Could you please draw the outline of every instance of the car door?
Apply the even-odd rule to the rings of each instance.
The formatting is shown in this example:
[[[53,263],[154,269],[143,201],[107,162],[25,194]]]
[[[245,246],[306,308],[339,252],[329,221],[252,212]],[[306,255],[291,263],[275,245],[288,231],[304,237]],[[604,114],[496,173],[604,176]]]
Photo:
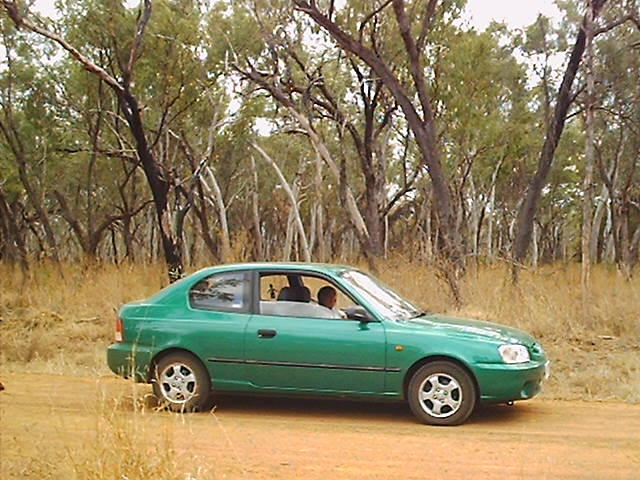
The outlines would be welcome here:
[[[262,314],[259,306],[248,322],[245,339],[246,376],[255,388],[267,390],[296,391],[314,393],[347,393],[376,394],[384,391],[385,368],[385,332],[383,323],[377,321],[363,322],[339,318],[315,318],[312,310],[324,308],[317,305],[302,303],[298,314],[290,308],[286,315]]]

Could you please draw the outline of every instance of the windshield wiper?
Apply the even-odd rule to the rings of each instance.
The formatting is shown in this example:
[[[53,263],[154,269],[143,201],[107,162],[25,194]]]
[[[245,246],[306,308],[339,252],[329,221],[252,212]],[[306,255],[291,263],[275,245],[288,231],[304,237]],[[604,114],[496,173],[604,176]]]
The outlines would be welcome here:
[[[426,316],[430,314],[430,312],[426,311],[421,311],[416,315],[410,318],[414,319]]]

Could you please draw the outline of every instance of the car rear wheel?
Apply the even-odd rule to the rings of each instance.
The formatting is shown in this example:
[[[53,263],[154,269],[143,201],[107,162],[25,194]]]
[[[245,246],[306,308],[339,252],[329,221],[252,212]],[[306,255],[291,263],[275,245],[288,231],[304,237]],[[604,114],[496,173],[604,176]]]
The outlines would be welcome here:
[[[423,365],[417,370],[410,381],[407,394],[410,407],[415,416],[423,423],[434,425],[459,425],[468,419],[475,407],[477,394],[474,382],[470,375],[466,370],[452,362],[444,361],[437,361]]]
[[[205,409],[210,393],[211,384],[208,372],[197,358],[185,352],[175,352],[160,358],[155,365],[152,383],[154,392],[160,404],[175,412],[191,412]]]

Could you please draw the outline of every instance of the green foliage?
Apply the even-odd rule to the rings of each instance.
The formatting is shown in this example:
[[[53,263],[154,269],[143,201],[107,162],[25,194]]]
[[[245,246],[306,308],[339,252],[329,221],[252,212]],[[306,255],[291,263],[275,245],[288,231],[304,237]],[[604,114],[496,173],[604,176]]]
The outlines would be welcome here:
[[[286,1],[199,2],[192,0],[154,0],[153,11],[135,59],[131,90],[139,101],[148,142],[173,186],[188,189],[194,185],[194,165],[204,160],[216,175],[227,209],[232,236],[246,231],[252,220],[252,206],[246,199],[254,187],[250,159],[254,155],[259,177],[259,205],[263,231],[273,244],[282,244],[289,207],[272,169],[259,158],[249,144],[256,140],[278,162],[286,178],[300,185],[299,205],[305,223],[310,225],[316,199],[316,152],[295,118],[271,96],[241,78],[237,70],[253,67],[266,79],[284,90],[298,110],[305,114],[337,163],[343,163],[346,179],[362,209],[366,203],[365,170],[346,122],[364,136],[365,93],[378,81],[371,69],[337,47],[329,35]],[[491,214],[505,250],[511,237],[510,228],[526,185],[535,171],[563,67],[581,21],[582,3],[571,0],[557,2],[564,18],[559,22],[541,16],[522,32],[494,22],[484,33],[464,27],[460,19],[465,0],[440,1],[420,54],[436,116],[442,160],[459,208],[471,210],[485,207],[493,186],[496,197]],[[28,175],[61,237],[68,242],[69,232],[52,191],[62,192],[81,225],[94,228],[100,220],[135,210],[151,197],[138,168],[133,140],[113,92],[56,45],[24,30],[18,32],[6,16],[1,17],[3,51],[0,71],[1,119],[21,138]],[[596,71],[598,104],[596,131],[601,167],[607,171],[617,158],[617,191],[628,203],[631,235],[640,222],[631,205],[639,200],[640,170],[637,166],[640,116],[640,63],[638,31],[631,25],[624,25],[596,39]],[[119,81],[123,79],[141,9],[122,0],[58,0],[59,17],[41,21]],[[385,130],[374,142],[374,156],[384,168],[383,207],[416,170],[418,181],[403,198],[392,219],[403,225],[390,231],[399,245],[408,231],[426,231],[431,200],[427,176],[413,138],[406,142],[407,124],[385,87],[381,89],[373,125],[380,128],[387,110],[392,109]],[[549,230],[566,228],[575,239],[579,234],[584,133],[581,94],[576,97],[537,216],[537,224]],[[407,59],[391,4],[372,17],[381,2],[357,0],[335,7],[332,19],[384,59],[411,96],[415,96]],[[10,202],[22,201],[33,217],[11,143],[4,134],[0,142],[0,187]],[[336,233],[348,231],[348,218],[340,202],[338,183],[324,166],[319,199],[332,214],[332,244],[345,240]],[[123,221],[114,224],[114,245],[127,228],[141,249],[148,249],[149,219],[144,208],[127,227]],[[405,1],[414,38],[419,35],[427,0]],[[195,253],[202,231],[193,209],[187,209],[187,235]],[[328,91],[344,116],[342,123],[313,99],[324,99]],[[623,16],[628,4],[620,1],[603,10],[604,23]],[[189,204],[188,195],[173,189],[171,206],[177,211]],[[205,200],[214,238],[220,225],[210,197]],[[326,12],[331,2],[318,2]],[[576,84],[585,83],[580,70]],[[112,247],[103,242],[103,253]],[[598,190],[603,182],[597,173]]]

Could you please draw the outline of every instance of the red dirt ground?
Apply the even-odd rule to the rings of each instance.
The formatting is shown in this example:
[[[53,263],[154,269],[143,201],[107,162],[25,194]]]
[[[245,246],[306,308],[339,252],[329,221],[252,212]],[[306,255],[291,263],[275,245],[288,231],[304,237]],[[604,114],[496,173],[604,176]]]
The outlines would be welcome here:
[[[43,448],[67,448],[70,443],[86,441],[94,436],[100,405],[113,405],[117,397],[123,400],[114,415],[143,422],[150,431],[170,430],[174,448],[196,457],[213,472],[214,478],[235,479],[450,479],[596,479],[640,480],[640,405],[534,400],[517,404],[513,407],[499,406],[481,409],[464,425],[457,427],[431,427],[417,424],[404,404],[371,404],[337,401],[293,400],[232,397],[222,398],[215,412],[181,415],[146,410],[143,415],[133,412],[132,392],[148,392],[149,386],[135,387],[129,382],[112,377],[95,378],[36,374],[3,374],[1,380],[7,390],[0,392],[0,475],[4,478],[17,478],[16,461],[26,465],[21,475],[28,474],[29,459]]]

